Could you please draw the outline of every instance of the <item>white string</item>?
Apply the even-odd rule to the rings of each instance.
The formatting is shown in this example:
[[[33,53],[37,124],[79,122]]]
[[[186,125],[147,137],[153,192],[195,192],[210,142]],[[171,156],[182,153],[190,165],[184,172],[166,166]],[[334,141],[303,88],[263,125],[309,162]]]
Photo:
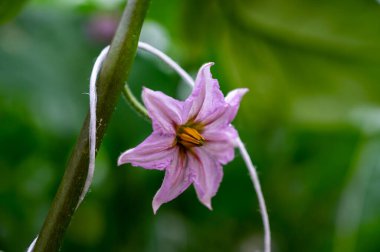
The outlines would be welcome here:
[[[28,246],[27,252],[33,252],[34,247],[38,238],[38,236],[36,236],[36,237],[32,242],[29,247]]]
[[[265,202],[261,187],[258,176],[256,170],[246,149],[243,143],[240,138],[239,136],[236,140],[236,144],[239,149],[243,159],[245,162],[249,171],[255,190],[256,191],[259,203],[260,210],[264,227],[264,251],[266,252],[270,252],[271,250],[271,240],[269,220]]]
[[[148,44],[143,42],[139,42],[138,45],[139,48],[148,52],[158,57],[159,58],[174,70],[192,87],[194,87],[195,83],[192,77],[183,69],[172,59],[168,56],[159,50]]]
[[[97,78],[99,73],[101,69],[102,64],[106,57],[109,50],[109,45],[102,50],[100,54],[96,60],[94,65],[92,71],[90,79],[90,89],[89,93],[90,99],[90,108],[89,143],[89,165],[88,172],[84,187],[77,205],[77,209],[83,200],[86,194],[87,193],[92,182],[93,177],[95,168],[96,144],[96,122],[97,118],[96,111],[97,98],[96,85]]]
[[[101,52],[97,58],[94,64],[91,74],[90,78],[89,93],[90,113],[89,132],[89,164],[88,171],[84,187],[80,196],[75,210],[79,207],[89,189],[92,182],[93,177],[95,168],[96,141],[96,105],[97,101],[96,84],[97,78],[99,73],[101,69],[102,64],[106,57],[109,50],[109,46],[106,46]],[[27,252],[33,252],[35,244],[37,240],[38,236],[37,236],[30,245],[27,250]]]
[[[90,112],[89,135],[89,165],[88,172],[84,187],[79,199],[76,209],[77,209],[83,200],[91,185],[95,168],[96,144],[96,105],[97,101],[96,84],[97,78],[110,47],[111,46],[106,46],[101,52],[96,60],[91,73],[90,82],[90,90],[89,94],[90,98]],[[263,220],[265,236],[265,252],[270,252],[270,231],[269,220],[263,195],[258,177],[249,155],[244,145],[238,136],[237,143],[238,147],[247,166],[258,197],[260,207]],[[192,77],[173,60],[162,52],[148,44],[143,42],[139,42],[137,47],[148,52],[158,57],[159,58],[174,70],[183,78],[190,87],[194,87],[195,83]],[[34,247],[38,237],[37,235],[26,252],[33,252]]]
[[[96,105],[97,101],[96,84],[97,78],[99,73],[101,69],[102,64],[105,59],[110,47],[111,46],[106,46],[101,52],[96,60],[94,65],[92,71],[90,79],[90,115],[89,138],[90,145],[89,156],[89,167],[85,185],[81,194],[77,207],[78,207],[83,200],[91,185],[93,177],[95,166],[96,140]],[[140,41],[138,44],[138,48],[151,53],[159,58],[168,65],[174,70],[187,82],[192,86],[195,85],[194,81],[190,75],[184,70],[173,60],[165,54],[152,46],[146,43]]]
[[[264,228],[264,252],[271,252],[271,239],[269,219],[267,210],[259,179],[256,170],[246,149],[239,136],[236,140],[236,144],[240,151],[243,159],[247,167],[252,181],[257,195]],[[159,50],[148,44],[143,42],[138,42],[138,48],[146,51],[156,56],[164,62],[179,74],[192,89],[195,85],[195,82],[193,78],[171,58]],[[108,51],[108,47],[107,47],[101,52]],[[95,75],[97,75],[97,71]]]
[[[269,219],[265,202],[260,183],[256,170],[246,149],[239,136],[236,140],[236,146],[238,147],[244,161],[247,167],[252,181],[257,195],[264,228],[264,252],[271,252],[271,237],[270,230]],[[168,56],[157,49],[143,42],[139,42],[139,48],[143,49],[157,56],[175,70],[186,82],[192,89],[195,85],[195,82],[191,76],[175,62]]]
[[[78,201],[76,208],[77,209],[85,197],[91,185],[94,173],[95,168],[96,146],[96,122],[97,118],[96,111],[97,98],[96,85],[97,78],[110,47],[111,46],[106,46],[101,52],[97,58],[95,62],[91,73],[90,80],[89,94],[90,106],[90,112],[89,135],[89,164],[88,171],[84,187]],[[190,75],[185,71],[173,60],[163,53],[157,49],[144,42],[138,42],[138,48],[147,51],[161,59],[161,60],[167,64],[174,70],[187,82],[192,86],[194,86],[194,81]],[[30,245],[27,250],[27,252],[33,252],[34,247],[37,240],[38,236],[37,236]]]

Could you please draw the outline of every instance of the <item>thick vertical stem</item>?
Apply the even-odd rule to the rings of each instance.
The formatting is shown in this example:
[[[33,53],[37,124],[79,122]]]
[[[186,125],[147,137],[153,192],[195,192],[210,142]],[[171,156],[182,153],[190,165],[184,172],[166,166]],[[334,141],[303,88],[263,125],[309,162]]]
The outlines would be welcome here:
[[[104,63],[97,82],[98,91],[97,104],[97,148],[99,147],[117,101],[128,75],[135,56],[139,37],[141,29],[150,1],[151,0],[129,0],[120,22],[106,59]],[[89,116],[87,116],[84,123],[76,145],[68,162],[66,170],[58,190],[35,245],[34,251],[45,251],[51,252],[58,251],[63,239],[66,230],[74,213],[86,180],[89,162]]]

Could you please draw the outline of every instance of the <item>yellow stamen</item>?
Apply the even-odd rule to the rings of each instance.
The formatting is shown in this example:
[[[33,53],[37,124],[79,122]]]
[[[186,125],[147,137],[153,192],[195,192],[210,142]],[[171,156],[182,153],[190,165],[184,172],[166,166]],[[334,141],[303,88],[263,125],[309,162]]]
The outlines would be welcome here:
[[[184,126],[186,127],[180,127],[177,133],[177,136],[178,142],[182,144],[183,146],[188,147],[202,146],[203,145],[205,140],[203,137],[196,129],[188,127]]]

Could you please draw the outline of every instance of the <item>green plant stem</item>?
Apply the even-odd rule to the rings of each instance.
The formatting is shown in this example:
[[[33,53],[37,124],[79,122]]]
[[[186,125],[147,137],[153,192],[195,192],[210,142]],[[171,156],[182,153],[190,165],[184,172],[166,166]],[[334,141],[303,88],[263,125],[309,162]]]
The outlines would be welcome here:
[[[97,150],[100,145],[115,106],[131,68],[136,53],[138,41],[141,29],[150,1],[151,0],[129,0],[125,9],[113,40],[107,57],[98,78],[97,85],[98,94],[97,101]],[[87,115],[77,142],[67,165],[66,170],[53,202],[38,237],[34,250],[36,252],[51,252],[58,251],[63,240],[64,235],[74,213],[86,180],[89,162],[89,115]]]
[[[138,114],[147,121],[150,122],[151,122],[151,120],[146,109],[137,99],[133,94],[128,85],[129,84],[125,84],[123,91],[123,93],[124,97],[127,102],[135,111]]]

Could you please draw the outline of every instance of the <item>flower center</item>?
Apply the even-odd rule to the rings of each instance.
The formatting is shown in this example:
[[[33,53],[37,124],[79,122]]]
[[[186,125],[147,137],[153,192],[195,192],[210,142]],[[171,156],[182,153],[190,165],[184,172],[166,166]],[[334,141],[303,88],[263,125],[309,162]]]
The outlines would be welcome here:
[[[201,146],[204,144],[205,140],[201,134],[195,129],[191,127],[185,126],[181,126],[177,131],[177,139],[178,143],[179,143],[185,147],[189,148],[192,147]]]

